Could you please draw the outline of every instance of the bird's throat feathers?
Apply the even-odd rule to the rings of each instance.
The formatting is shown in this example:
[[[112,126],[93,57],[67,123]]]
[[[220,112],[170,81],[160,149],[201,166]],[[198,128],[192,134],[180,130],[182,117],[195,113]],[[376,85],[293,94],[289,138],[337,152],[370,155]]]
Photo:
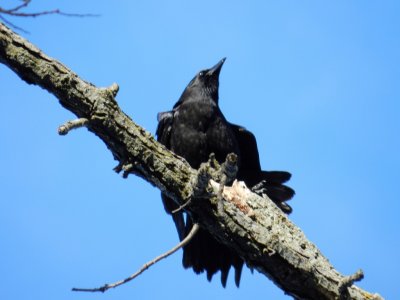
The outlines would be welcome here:
[[[187,87],[182,94],[179,101],[180,103],[187,102],[197,102],[201,103],[208,104],[211,102],[218,105],[218,101],[219,97],[218,92],[218,86],[215,88],[211,86],[206,86],[203,88],[195,88]]]

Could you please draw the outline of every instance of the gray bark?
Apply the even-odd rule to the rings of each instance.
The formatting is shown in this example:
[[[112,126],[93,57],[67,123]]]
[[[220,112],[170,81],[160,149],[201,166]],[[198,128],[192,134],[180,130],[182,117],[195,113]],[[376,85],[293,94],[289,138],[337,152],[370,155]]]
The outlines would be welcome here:
[[[138,175],[155,186],[168,195],[181,205],[192,199],[186,209],[197,216],[200,226],[207,229],[220,241],[233,249],[246,261],[247,265],[258,270],[269,278],[286,293],[298,299],[383,299],[377,294],[372,294],[357,287],[352,283],[362,278],[361,272],[351,276],[345,276],[336,271],[314,244],[307,240],[303,232],[282,213],[269,198],[260,197],[248,190],[243,183],[236,182],[232,187],[223,187],[223,211],[218,210],[219,177],[220,169],[212,164],[205,164],[199,171],[192,169],[185,160],[169,151],[155,140],[151,134],[133,122],[119,107],[115,99],[118,89],[116,83],[108,88],[98,88],[82,79],[62,64],[44,54],[36,47],[0,23],[0,62],[6,65],[25,81],[39,86],[56,96],[62,106],[72,112],[79,118],[87,119],[83,124],[103,141],[119,163],[117,170]]]

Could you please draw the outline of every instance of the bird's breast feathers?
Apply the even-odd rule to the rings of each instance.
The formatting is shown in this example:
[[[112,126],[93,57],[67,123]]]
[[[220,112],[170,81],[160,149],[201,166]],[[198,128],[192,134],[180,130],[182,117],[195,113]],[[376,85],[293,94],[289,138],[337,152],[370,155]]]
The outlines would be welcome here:
[[[211,100],[205,100],[203,101],[189,101],[181,104],[174,114],[174,123],[179,124],[185,126],[189,128],[193,128],[199,131],[203,131],[207,129],[206,125],[211,123],[215,119],[218,114],[219,109],[215,103]]]

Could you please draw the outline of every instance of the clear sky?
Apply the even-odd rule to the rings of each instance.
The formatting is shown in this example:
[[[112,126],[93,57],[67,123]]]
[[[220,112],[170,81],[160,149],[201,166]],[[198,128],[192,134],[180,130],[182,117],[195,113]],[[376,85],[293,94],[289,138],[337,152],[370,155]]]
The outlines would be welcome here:
[[[290,217],[321,250],[341,273],[351,274],[362,267],[366,278],[358,284],[369,291],[379,293],[388,299],[400,299],[398,276],[400,265],[399,211],[400,117],[400,36],[399,1],[157,1],[151,0],[129,1],[48,1],[33,1],[31,11],[59,8],[66,12],[101,14],[96,18],[72,18],[53,16],[31,19],[9,19],[31,33],[20,33],[50,56],[58,59],[86,80],[98,86],[107,86],[115,82],[121,85],[117,100],[123,110],[148,131],[155,133],[157,112],[170,109],[198,70],[212,66],[223,57],[228,57],[220,77],[220,105],[227,119],[250,129],[257,137],[262,165],[266,169],[288,170],[294,175],[290,183],[297,193],[291,204],[295,210]],[[140,178],[132,176],[125,180],[111,170],[117,163],[100,140],[85,129],[77,130],[64,137],[57,136],[57,126],[75,117],[59,105],[55,97],[36,86],[29,86],[5,66],[0,65],[1,115],[0,120],[0,282],[2,299],[112,300],[137,299],[291,299],[262,275],[244,270],[240,289],[236,289],[231,275],[226,290],[221,287],[218,276],[211,282],[181,267],[181,252],[156,265],[135,281],[104,294],[72,293],[71,287],[94,287],[126,277],[150,259],[173,246],[178,240],[173,223],[163,210],[158,191]]]

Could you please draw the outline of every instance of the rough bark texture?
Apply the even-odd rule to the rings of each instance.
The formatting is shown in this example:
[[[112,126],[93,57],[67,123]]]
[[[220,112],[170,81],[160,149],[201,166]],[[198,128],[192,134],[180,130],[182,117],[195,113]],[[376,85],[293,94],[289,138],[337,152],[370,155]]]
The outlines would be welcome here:
[[[0,23],[0,62],[6,65],[28,83],[38,85],[56,96],[63,107],[71,111],[79,118],[86,118],[88,129],[102,139],[119,163],[117,169],[138,175],[157,187],[182,205],[192,198],[191,204],[185,208],[198,216],[199,225],[207,229],[220,241],[237,251],[247,264],[264,274],[287,293],[297,299],[383,299],[378,295],[367,292],[355,286],[353,282],[363,276],[346,277],[335,270],[314,244],[307,240],[303,232],[296,226],[267,198],[263,198],[252,193],[241,183],[236,183],[231,187],[225,187],[223,192],[224,202],[224,210],[221,214],[217,209],[219,185],[217,182],[219,170],[211,165],[205,165],[198,171],[190,168],[188,163],[155,141],[152,135],[137,125],[121,111],[114,98],[119,90],[116,84],[108,88],[99,88],[81,79],[65,66],[44,54],[37,48]]]

